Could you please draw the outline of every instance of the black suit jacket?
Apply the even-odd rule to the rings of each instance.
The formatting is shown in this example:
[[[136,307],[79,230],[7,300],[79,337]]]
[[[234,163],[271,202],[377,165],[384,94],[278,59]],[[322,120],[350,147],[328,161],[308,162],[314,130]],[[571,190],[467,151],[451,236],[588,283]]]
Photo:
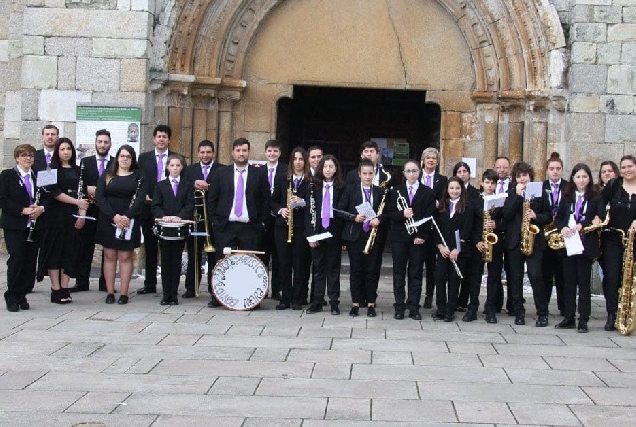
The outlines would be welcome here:
[[[3,229],[18,230],[26,230],[28,221],[28,217],[22,215],[22,208],[30,206],[30,197],[25,187],[20,174],[16,168],[4,169],[0,174],[0,208],[2,211],[0,218],[0,225]],[[32,169],[31,176],[31,181],[34,191],[34,197],[37,192],[36,173]],[[41,225],[44,214],[42,214],[36,222],[36,226]],[[42,196],[40,206],[42,203],[45,198]]]
[[[478,242],[483,240],[484,214],[484,199],[482,193],[479,193],[477,199],[473,200],[474,212],[473,235],[472,242],[474,247]],[[495,221],[494,233],[499,237],[498,245],[503,243],[503,237],[505,229],[505,224],[503,220],[502,207],[497,207],[499,208],[492,209],[490,213],[491,219]]]
[[[286,174],[277,174],[275,178],[274,193],[272,194],[270,207],[271,211],[271,216],[275,218],[275,226],[283,227],[287,227],[287,222],[282,216],[278,214],[279,210],[287,207],[287,193],[289,185],[289,181],[286,176]],[[303,208],[297,208],[293,210],[294,216],[294,228],[304,228],[304,212],[307,207]],[[303,179],[294,193],[298,197],[304,199],[307,197],[309,186],[308,180]]]
[[[426,240],[430,239],[431,225],[430,221],[418,227],[417,232],[413,235],[409,235],[404,224],[406,220],[401,210],[397,208],[398,193],[405,198],[407,205],[413,209],[414,214],[413,219],[417,221],[427,217],[433,216],[436,205],[434,191],[424,185],[420,184],[413,198],[412,204],[409,204],[408,189],[406,184],[402,184],[393,188],[389,199],[387,202],[386,215],[391,221],[389,233],[390,238],[395,241],[407,242],[411,242],[417,237]]]
[[[143,171],[146,183],[148,186],[148,194],[151,198],[154,194],[157,183],[156,179],[157,175],[157,161],[155,155],[155,149],[139,154],[138,161],[138,166]],[[142,212],[142,219],[152,219],[151,206],[150,204],[144,204]],[[163,159],[164,165],[167,165],[167,157],[172,154],[177,154],[169,150],[168,149],[166,158]],[[163,178],[167,177],[167,172],[164,170]]]
[[[36,174],[37,176],[37,172],[47,169],[46,158],[45,159],[44,149],[41,149],[36,151],[36,152],[32,169]]]
[[[345,181],[345,185],[347,186],[361,182],[358,172],[358,168],[349,171],[346,176]],[[387,180],[387,175],[384,170],[385,169],[380,168],[379,177],[379,181],[378,185],[383,182]],[[391,179],[385,188],[391,188],[394,178],[392,175]]]
[[[203,175],[203,170],[200,162],[196,162],[188,166],[183,172],[183,176],[193,183],[197,180],[204,180]],[[209,184],[211,184],[214,178],[214,176],[219,170],[226,166],[214,161],[209,169],[207,178],[205,181]]]
[[[341,210],[346,211],[353,215],[354,217],[348,216],[343,218],[345,222],[342,234],[342,239],[346,241],[356,241],[364,233],[362,223],[355,222],[355,217],[357,213],[356,207],[364,202],[362,192],[362,188],[360,183],[354,183],[346,187],[338,203],[337,208]],[[382,196],[382,192],[378,186],[372,186],[371,196],[373,209],[377,212]],[[335,213],[341,216],[341,214]]]
[[[455,212],[452,219],[448,210],[442,211],[436,210],[434,217],[441,233],[448,247],[451,251],[457,248],[457,243],[454,231],[459,230],[461,248],[460,257],[470,257],[471,253],[470,247],[472,237],[472,229],[474,221],[474,208],[471,203],[467,203],[463,212]],[[435,232],[435,245],[443,243],[439,233]]]
[[[503,218],[506,223],[506,235],[504,248],[509,249],[513,249],[520,244],[521,229],[523,214],[523,206],[524,198],[516,193],[515,186],[511,185],[506,200],[502,209]],[[542,197],[538,197],[531,200],[530,207],[536,214],[538,218],[531,220],[531,224],[535,224],[539,227],[540,231],[535,237],[534,250],[545,250],[547,246],[543,231],[543,227],[552,221],[552,215],[550,211],[550,203],[548,197],[544,190]]]
[[[172,184],[169,178],[161,181],[157,183],[152,201],[152,213],[155,218],[161,218],[165,216],[177,216],[183,219],[191,220],[193,216],[194,206],[194,189],[193,184],[182,176],[179,182],[176,197],[172,188]]]
[[[227,225],[234,200],[235,187],[234,186],[234,164],[229,166],[219,169],[215,175],[216,179],[212,180],[208,195],[208,211],[209,219],[213,227],[217,227],[217,231],[221,231]],[[265,176],[254,166],[248,166],[248,175],[245,184],[246,206],[250,224],[257,226],[262,226],[269,216],[270,210],[269,206],[270,202],[270,195],[267,180],[262,178]]]
[[[285,193],[288,183],[286,177],[288,166],[279,161],[275,169],[275,174],[271,188],[268,179],[269,168],[267,164],[257,167],[258,172],[262,174],[262,178],[267,186],[270,205],[271,205],[273,199],[274,193],[277,189],[277,188],[282,186],[281,190]],[[274,224],[276,217],[275,213],[266,216],[266,219],[264,223],[267,229],[271,229]],[[270,211],[272,210],[270,206]]]
[[[602,218],[605,210],[601,197],[596,197],[591,200],[585,202],[582,220],[577,221],[584,227],[590,226],[595,216]],[[570,215],[574,213],[576,202],[571,201],[564,198],[560,204],[558,213],[554,223],[559,231],[568,225],[570,219]],[[591,232],[581,236],[582,241],[584,248],[584,255],[588,258],[593,259],[600,256],[599,235],[597,232]]]
[[[81,159],[80,164],[80,168],[83,164],[84,168],[83,176],[82,176],[84,188],[88,186],[96,186],[99,178],[99,172],[98,167],[97,160],[96,156],[90,156]],[[99,214],[99,209],[96,204],[90,204],[87,213],[87,215],[95,217]],[[109,156],[108,165],[110,165],[114,160],[114,156]]]
[[[331,219],[328,229],[322,228],[322,215],[321,217],[322,207],[323,189],[322,182],[314,184],[313,194],[313,198],[315,205],[315,213],[316,221],[315,228],[311,224],[311,204],[312,192],[311,187],[306,198],[305,221],[305,235],[308,237],[314,235],[323,233],[327,231],[331,233],[333,237],[340,239],[342,233],[343,223],[342,216],[335,213]],[[344,191],[344,188],[331,187],[330,191],[332,192],[332,207],[337,207]]]
[[[565,188],[568,182],[567,180],[561,179],[559,187],[559,202],[557,206],[553,206],[552,199],[548,194],[548,200],[550,207],[550,212],[552,213],[556,211],[558,212],[559,204],[562,199],[563,201],[563,196]],[[546,196],[549,191],[551,194],[552,188],[549,180],[545,180],[543,183],[543,190]]]
[[[433,191],[435,195],[436,200],[441,200],[445,189],[447,185],[448,179],[446,176],[441,175],[436,171],[433,178]],[[426,186],[426,180],[424,170],[422,170],[420,174],[421,175],[420,182]]]

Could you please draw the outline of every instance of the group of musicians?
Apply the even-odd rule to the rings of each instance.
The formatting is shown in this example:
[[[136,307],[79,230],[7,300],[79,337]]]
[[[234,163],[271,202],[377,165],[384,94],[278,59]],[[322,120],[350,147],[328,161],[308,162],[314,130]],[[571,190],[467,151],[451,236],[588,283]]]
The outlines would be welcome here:
[[[263,260],[271,269],[271,297],[279,301],[276,310],[305,308],[308,314],[320,312],[328,305],[332,314],[340,314],[340,277],[342,250],[346,248],[350,262],[351,317],[359,316],[362,308],[368,317],[374,317],[383,252],[389,240],[393,263],[394,319],[421,319],[420,307],[435,308],[431,316],[450,323],[460,311],[465,322],[477,320],[483,271],[487,270],[485,321],[495,323],[504,306],[502,271],[506,273],[507,297],[505,309],[517,325],[525,325],[523,278],[526,270],[534,298],[538,327],[548,326],[548,305],[555,285],[561,320],[555,327],[587,332],[590,313],[590,284],[593,261],[599,259],[608,316],[605,330],[614,330],[627,232],[636,228],[636,158],[627,154],[618,165],[611,161],[602,162],[596,186],[589,165],[575,164],[569,180],[563,179],[563,163],[556,152],[547,160],[543,193],[532,198],[525,197],[527,185],[535,179],[533,168],[523,161],[512,165],[504,156],[482,174],[479,190],[470,183],[471,167],[463,161],[454,166],[452,178],[438,174],[439,151],[427,147],[419,160],[405,161],[400,176],[392,176],[381,166],[378,144],[370,140],[361,145],[359,167],[344,176],[338,159],[317,147],[292,149],[287,166],[279,162],[283,147],[274,139],[265,144],[265,164],[250,165],[250,142],[242,137],[232,142],[232,165],[224,166],[215,161],[214,144],[206,139],[198,144],[198,161],[187,167],[183,156],[168,149],[172,130],[163,124],[153,130],[154,149],[136,156],[133,146],[123,145],[110,157],[111,139],[107,129],[96,132],[95,155],[77,160],[77,152],[70,138],[59,138],[58,128],[48,124],[42,131],[42,150],[23,143],[14,150],[16,166],[0,173],[0,222],[8,251],[6,305],[11,312],[30,309],[26,296],[46,274],[51,279],[51,303],[70,304],[74,292],[86,291],[96,242],[104,247],[99,287],[107,292],[106,303],[115,303],[115,275],[119,263],[120,286],[118,304],[127,304],[133,265],[133,250],[145,242],[145,281],[138,295],[157,293],[158,252],[161,247],[162,305],[177,304],[182,250],[187,247],[188,261],[183,298],[195,297],[201,277],[200,257],[206,254],[210,273],[221,254],[203,250],[204,242],[213,238],[214,246],[264,252]],[[210,238],[161,239],[156,236],[156,223],[179,225],[192,222],[193,216],[207,221]],[[564,249],[547,244],[551,232],[566,240],[580,234],[583,252],[569,257]],[[506,200],[498,207],[484,211],[484,200],[499,195]],[[213,294],[209,306],[219,305]],[[197,204],[195,192],[204,196]]]

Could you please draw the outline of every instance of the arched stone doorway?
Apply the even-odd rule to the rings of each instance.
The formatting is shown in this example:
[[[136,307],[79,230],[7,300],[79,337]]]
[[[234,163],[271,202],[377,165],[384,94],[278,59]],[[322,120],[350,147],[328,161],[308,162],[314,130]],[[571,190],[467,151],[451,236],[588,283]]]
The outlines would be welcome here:
[[[426,91],[426,102],[437,104],[441,109],[440,147],[443,155],[443,171],[461,156],[478,157],[480,168],[491,165],[497,155],[508,155],[514,160],[524,159],[531,162],[541,177],[547,150],[561,148],[561,117],[564,106],[559,90],[562,84],[564,38],[556,13],[547,0],[339,0],[328,1],[308,0],[302,2],[275,0],[186,0],[172,2],[160,18],[167,25],[158,30],[156,48],[153,59],[153,86],[156,121],[166,121],[180,130],[174,139],[175,147],[187,152],[192,143],[207,136],[218,139],[220,159],[228,160],[231,140],[242,135],[254,142],[256,155],[261,153],[259,146],[276,134],[278,100],[293,97],[293,85],[305,85]]]

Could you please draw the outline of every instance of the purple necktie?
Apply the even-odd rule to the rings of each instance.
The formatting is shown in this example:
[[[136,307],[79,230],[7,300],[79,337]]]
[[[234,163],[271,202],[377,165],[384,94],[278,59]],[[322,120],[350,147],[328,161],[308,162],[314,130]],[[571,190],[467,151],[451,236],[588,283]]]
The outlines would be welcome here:
[[[371,228],[369,221],[368,220],[363,222],[363,228],[364,232],[368,232]],[[364,189],[365,197],[366,197],[366,201],[370,203],[370,189],[366,188],[368,189]]]
[[[500,180],[499,183],[499,189],[498,193],[503,193],[504,191],[504,186],[505,182],[504,180]]]
[[[270,191],[272,189],[273,179],[274,168],[269,168],[268,173],[268,182],[270,187]]]
[[[45,157],[47,166],[50,165],[51,160],[51,156],[52,157],[50,153],[46,153]]]
[[[234,212],[237,217],[241,217],[243,212],[243,206],[244,184],[244,180],[243,173],[245,172],[245,168],[241,170],[238,170],[239,174],[237,181],[235,196],[235,207]]]
[[[412,205],[413,197],[413,186],[409,186],[409,205]]]
[[[24,184],[25,187],[28,193],[29,197],[30,204],[33,204],[34,201],[33,196],[32,186],[30,181],[30,176],[31,175],[27,174],[22,177]]]
[[[451,218],[453,216],[455,209],[455,203],[457,202],[452,202],[451,200],[450,205],[450,210],[449,210]]]
[[[322,205],[322,209],[321,213],[322,223],[323,228],[326,229],[329,227],[330,223],[331,208],[330,185],[326,183],[323,196]]]
[[[559,185],[555,183],[552,183],[552,192],[551,196],[552,200],[552,215],[555,216],[558,210],[559,187]]]
[[[164,172],[163,159],[166,155],[167,154],[160,154],[158,155],[157,168],[157,177],[156,181],[158,182],[162,180],[164,176]]]
[[[209,171],[209,165],[204,165],[203,168],[203,176],[204,180],[207,180],[208,175]]]
[[[176,198],[179,183],[177,179],[173,179],[173,187],[172,185],[173,192]]]
[[[98,172],[98,173],[100,177],[103,173],[105,168],[105,160],[107,159],[99,159],[100,161],[99,171]]]
[[[431,176],[429,175],[427,175],[426,180],[426,186],[432,189],[433,187],[432,188],[432,183]]]
[[[579,221],[581,217],[582,212],[583,199],[583,195],[579,195],[577,198],[577,200],[575,210],[575,217],[576,221]]]
[[[301,179],[299,178],[295,178],[294,181],[294,189],[297,190]]]

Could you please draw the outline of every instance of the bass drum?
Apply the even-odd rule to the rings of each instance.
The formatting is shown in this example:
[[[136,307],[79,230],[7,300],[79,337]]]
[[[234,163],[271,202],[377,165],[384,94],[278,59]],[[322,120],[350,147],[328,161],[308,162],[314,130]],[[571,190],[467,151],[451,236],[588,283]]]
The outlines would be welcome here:
[[[253,255],[247,254],[233,254],[224,257],[217,262],[212,273],[212,291],[220,304],[231,310],[243,311],[253,309],[259,305],[268,293],[269,280],[266,268],[260,259]]]

